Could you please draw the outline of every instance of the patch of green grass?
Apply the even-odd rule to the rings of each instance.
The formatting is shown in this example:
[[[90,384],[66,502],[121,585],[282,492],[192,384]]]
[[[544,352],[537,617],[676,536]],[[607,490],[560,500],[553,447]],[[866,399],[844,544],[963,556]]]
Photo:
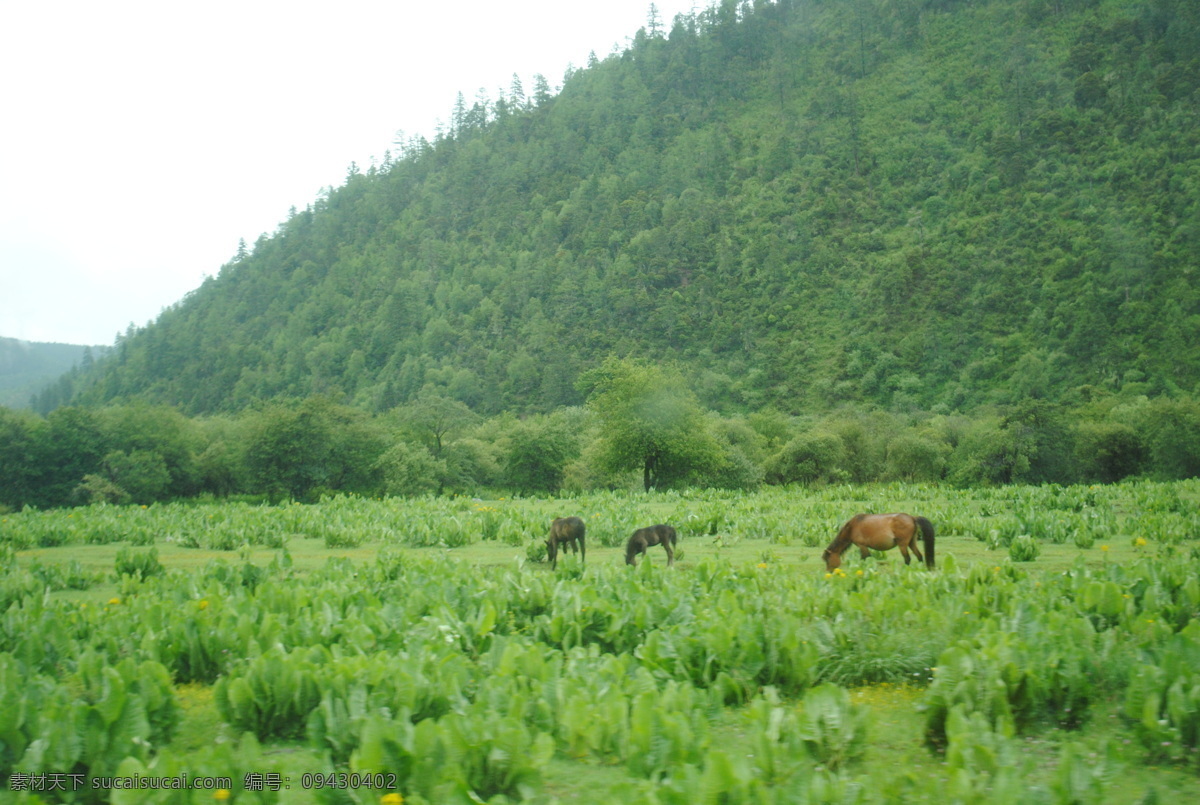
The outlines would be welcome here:
[[[619,783],[632,779],[624,766],[599,763],[593,759],[572,759],[557,757],[550,761],[544,771],[544,792],[546,796],[562,802],[593,803],[611,802],[608,792]]]

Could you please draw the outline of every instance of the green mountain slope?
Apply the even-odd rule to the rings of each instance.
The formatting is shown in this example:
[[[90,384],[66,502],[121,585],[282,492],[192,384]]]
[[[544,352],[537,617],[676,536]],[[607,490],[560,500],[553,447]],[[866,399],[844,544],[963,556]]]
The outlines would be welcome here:
[[[136,398],[177,405],[189,413],[242,409],[266,398],[336,392],[371,411],[390,408],[430,385],[484,413],[545,410],[581,401],[575,378],[611,353],[680,362],[707,406],[722,409],[822,410],[844,404],[953,410],[1032,397],[1075,403],[1101,388],[1158,394],[1200,391],[1200,306],[1196,278],[1200,229],[1200,6],[1186,0],[878,0],[790,2],[723,3],[675,22],[669,31],[641,30],[627,50],[568,75],[559,94],[516,86],[505,99],[456,106],[450,132],[431,143],[418,139],[295,215],[150,325],[129,335],[85,377],[38,400],[40,407]]]
[[[95,355],[104,353],[104,348],[53,343],[30,342],[0,336],[0,405],[12,408],[29,408],[33,397],[45,387],[76,367],[82,367],[85,371],[90,367]]]

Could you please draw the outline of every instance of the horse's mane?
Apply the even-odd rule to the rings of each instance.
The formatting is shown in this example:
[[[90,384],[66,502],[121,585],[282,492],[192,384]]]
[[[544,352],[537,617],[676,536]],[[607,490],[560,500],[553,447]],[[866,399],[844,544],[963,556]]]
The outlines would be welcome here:
[[[847,521],[839,531],[835,538],[826,549],[823,554],[823,558],[827,558],[831,554],[836,553],[840,555],[845,553],[852,544],[851,535],[851,530],[853,526],[863,515],[859,514]]]

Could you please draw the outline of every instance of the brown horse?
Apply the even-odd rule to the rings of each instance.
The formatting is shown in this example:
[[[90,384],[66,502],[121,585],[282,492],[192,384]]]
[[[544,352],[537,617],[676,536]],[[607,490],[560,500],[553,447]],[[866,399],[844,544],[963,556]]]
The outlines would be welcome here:
[[[635,557],[639,554],[645,554],[648,547],[661,544],[664,548],[668,558],[668,566],[673,565],[674,557],[674,551],[673,547],[677,541],[677,534],[675,529],[669,525],[660,524],[636,530],[627,542],[626,551],[626,565],[636,565]]]
[[[551,563],[552,569],[556,569],[556,563],[559,544],[564,547],[564,555],[568,549],[575,551],[577,545],[581,563],[585,561],[586,550],[585,545],[585,535],[586,527],[584,521],[580,517],[572,516],[564,518],[555,518],[552,523],[549,537],[546,541],[549,559]]]
[[[852,545],[858,545],[863,558],[869,557],[869,549],[888,550],[898,546],[907,565],[911,562],[910,550],[931,569],[935,567],[934,550],[934,527],[928,519],[903,513],[887,514],[858,514],[845,523],[834,540],[822,555],[829,571],[840,567],[842,555]],[[915,537],[919,528],[925,547],[924,557],[916,546]]]

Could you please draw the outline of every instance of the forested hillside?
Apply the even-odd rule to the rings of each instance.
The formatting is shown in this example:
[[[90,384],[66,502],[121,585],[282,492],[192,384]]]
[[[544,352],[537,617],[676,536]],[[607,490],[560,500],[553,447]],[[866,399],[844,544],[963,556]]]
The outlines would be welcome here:
[[[610,354],[680,361],[705,404],[718,410],[825,410],[848,402],[908,410],[963,410],[1035,396],[1073,403],[1096,391],[1134,387],[1151,395],[1196,390],[1200,375],[1200,309],[1195,275],[1200,234],[1200,5],[1186,0],[784,0],[721,5],[639,31],[627,48],[568,74],[557,95],[545,84],[455,105],[449,130],[433,142],[416,139],[289,218],[150,326],[130,333],[83,383],[62,384],[40,399],[40,407],[136,398],[178,405],[187,413],[239,410],[265,399],[332,392],[375,412],[409,401],[427,384],[483,413],[548,410],[582,401],[574,379]]]

